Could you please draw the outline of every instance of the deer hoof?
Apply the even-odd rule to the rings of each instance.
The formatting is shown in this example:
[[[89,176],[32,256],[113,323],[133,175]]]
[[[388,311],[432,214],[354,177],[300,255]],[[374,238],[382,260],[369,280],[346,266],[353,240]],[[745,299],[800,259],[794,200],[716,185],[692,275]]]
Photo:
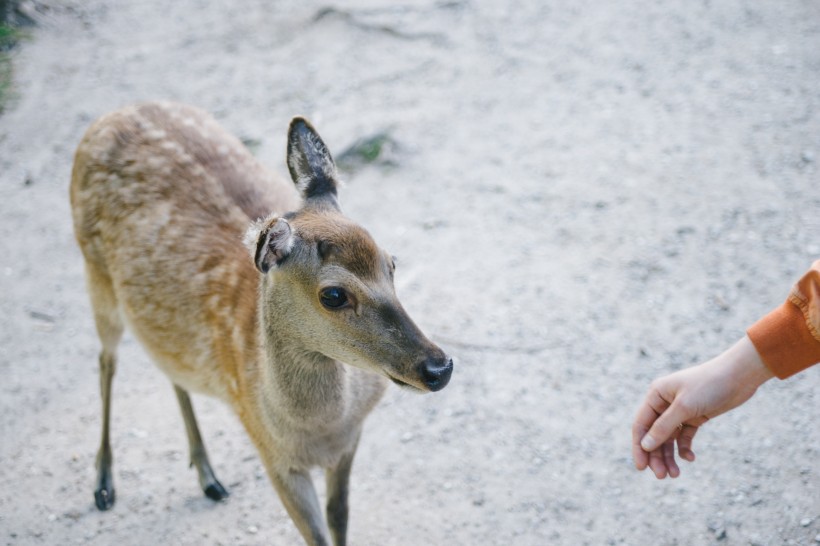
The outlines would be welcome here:
[[[107,511],[114,505],[115,499],[115,493],[114,489],[109,487],[110,488],[101,488],[95,491],[94,495],[96,507],[101,511]]]
[[[208,485],[204,490],[205,495],[209,498],[215,501],[221,500],[229,496],[228,492],[218,481],[214,481],[214,482]]]

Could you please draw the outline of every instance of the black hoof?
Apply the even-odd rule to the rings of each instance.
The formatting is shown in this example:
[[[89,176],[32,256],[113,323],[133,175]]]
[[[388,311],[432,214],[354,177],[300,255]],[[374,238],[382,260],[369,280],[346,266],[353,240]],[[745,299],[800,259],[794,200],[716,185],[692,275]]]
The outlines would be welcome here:
[[[228,491],[217,481],[216,481],[204,488],[204,492],[207,497],[215,501],[221,500],[229,496]]]
[[[100,489],[96,490],[94,494],[96,507],[101,511],[106,511],[111,508],[114,504],[115,500],[115,493],[113,488],[109,489]]]

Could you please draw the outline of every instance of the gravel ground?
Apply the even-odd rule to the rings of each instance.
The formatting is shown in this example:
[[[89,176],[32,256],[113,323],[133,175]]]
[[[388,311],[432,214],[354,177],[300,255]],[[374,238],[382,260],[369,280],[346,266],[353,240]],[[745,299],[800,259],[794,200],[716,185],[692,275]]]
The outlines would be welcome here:
[[[662,482],[634,470],[628,453],[633,412],[653,377],[707,359],[744,334],[745,327],[786,298],[789,287],[820,253],[820,6],[814,1],[518,2],[459,0],[321,2],[250,0],[244,2],[51,0],[36,3],[39,24],[15,54],[17,99],[0,118],[0,520],[1,544],[299,544],[299,539],[246,436],[228,409],[212,399],[193,397],[216,472],[233,495],[219,504],[204,498],[187,463],[187,442],[172,388],[131,337],[125,337],[114,387],[113,442],[118,503],[110,513],[97,512],[92,495],[100,416],[96,359],[98,349],[69,213],[67,191],[73,150],[92,119],[126,103],[158,97],[202,106],[245,140],[263,162],[284,175],[285,130],[291,115],[307,114],[334,152],[373,134],[390,134],[389,155],[348,172],[342,206],[398,258],[397,291],[420,326],[456,357],[456,373],[445,391],[420,398],[392,388],[367,423],[352,477],[350,543],[369,545],[601,545],[820,544],[820,369],[768,384],[745,406],[707,425],[697,436],[695,464],[684,464],[682,477]]]

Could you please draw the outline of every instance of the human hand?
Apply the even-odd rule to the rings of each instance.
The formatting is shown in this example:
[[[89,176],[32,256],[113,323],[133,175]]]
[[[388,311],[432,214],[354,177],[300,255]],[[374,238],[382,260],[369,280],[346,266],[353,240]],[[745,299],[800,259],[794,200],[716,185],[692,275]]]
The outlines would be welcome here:
[[[707,421],[740,405],[749,399],[760,385],[773,376],[772,372],[766,367],[749,338],[744,337],[725,352],[709,361],[655,380],[651,385],[648,393],[635,418],[632,429],[632,454],[636,469],[643,470],[649,466],[659,480],[668,476],[674,478],[681,474],[675,458],[675,442],[679,457],[691,462],[695,460],[692,443],[698,428]]]

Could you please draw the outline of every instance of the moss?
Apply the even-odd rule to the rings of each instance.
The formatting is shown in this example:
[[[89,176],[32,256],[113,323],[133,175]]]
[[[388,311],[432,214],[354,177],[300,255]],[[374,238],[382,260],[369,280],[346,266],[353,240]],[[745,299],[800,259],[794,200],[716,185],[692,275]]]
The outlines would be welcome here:
[[[11,58],[9,52],[17,43],[21,39],[22,35],[18,29],[5,24],[0,24],[0,114],[4,111],[7,103],[12,94],[12,80],[13,70]]]
[[[394,166],[395,162],[394,157],[397,148],[397,144],[388,131],[383,131],[373,135],[359,139],[339,155],[337,159],[337,163],[343,170],[354,171],[365,165],[377,163],[387,166]]]

